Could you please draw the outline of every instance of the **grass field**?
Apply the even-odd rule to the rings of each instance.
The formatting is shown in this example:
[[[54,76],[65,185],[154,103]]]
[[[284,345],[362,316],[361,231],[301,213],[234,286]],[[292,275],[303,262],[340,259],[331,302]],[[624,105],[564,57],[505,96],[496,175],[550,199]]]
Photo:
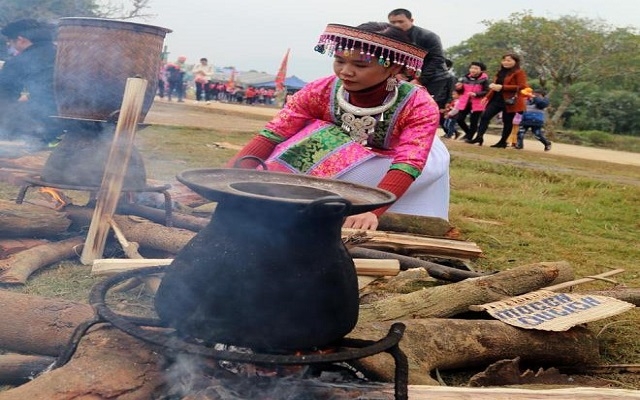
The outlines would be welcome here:
[[[620,284],[640,288],[640,168],[564,157],[548,153],[539,153],[471,146],[456,142],[447,142],[451,152],[451,202],[450,221],[460,232],[463,239],[476,242],[485,254],[475,265],[478,270],[495,271],[533,262],[567,260],[573,267],[578,278],[617,268],[625,268],[625,273],[614,277]],[[236,151],[213,146],[213,142],[226,142],[242,145],[249,139],[252,133],[223,134],[212,130],[153,126],[138,132],[137,145],[144,157],[149,178],[172,181],[175,174],[185,169],[222,166]],[[640,321],[640,312],[636,308],[630,312],[588,325],[598,334],[602,344],[603,363],[640,363],[640,336],[636,334]],[[34,275],[26,286],[9,289],[46,296],[54,296],[83,301],[95,280],[89,274],[89,268],[72,261],[67,261]],[[640,389],[640,379],[629,374],[609,377],[617,386]],[[598,282],[579,286],[578,290],[611,288],[611,283]],[[18,189],[4,185],[0,193],[6,199],[14,197]]]

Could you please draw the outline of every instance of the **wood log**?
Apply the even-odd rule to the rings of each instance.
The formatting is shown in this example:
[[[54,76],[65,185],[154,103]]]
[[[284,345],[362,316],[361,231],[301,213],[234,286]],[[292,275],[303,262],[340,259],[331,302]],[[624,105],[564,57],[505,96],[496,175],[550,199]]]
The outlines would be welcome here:
[[[120,400],[132,400],[158,398],[173,393],[185,399],[196,400],[210,399],[213,386],[225,390],[225,381],[206,378],[213,383],[209,386],[201,382],[204,378],[190,371],[177,373],[179,365],[167,366],[166,360],[151,347],[143,342],[115,329],[102,326],[86,334],[80,342],[77,350],[70,362],[60,368],[50,371],[23,385],[1,393],[1,400],[59,400],[116,398]],[[574,399],[630,399],[637,392],[620,389],[574,388],[542,390],[507,388],[466,388],[409,385],[409,399],[510,399],[555,398],[563,400]],[[327,382],[318,383],[311,379],[296,379],[286,378],[269,387],[261,380],[261,386],[266,390],[277,389],[276,393],[302,398],[314,393],[313,398],[335,398],[336,393],[339,398],[352,399],[372,398],[393,400],[393,385],[373,382],[366,384],[361,383]],[[425,320],[432,330],[425,335],[428,340],[433,340],[442,325],[457,322],[453,320]],[[487,346],[481,335],[488,333],[472,331],[473,339],[477,342],[473,354],[477,353]],[[499,353],[511,353],[521,347],[510,345],[509,332],[502,336],[508,349],[495,351]],[[445,331],[464,337],[467,325],[454,325]],[[465,353],[451,347],[446,351],[457,360]],[[254,381],[247,379],[247,384],[254,395],[261,395]],[[238,388],[239,377],[230,377],[228,390]],[[535,340],[541,350],[547,345]],[[551,348],[555,348],[557,341],[552,339]],[[439,342],[446,342],[446,337],[441,337]],[[185,386],[194,390],[186,393]],[[206,389],[197,392],[199,385]],[[578,333],[574,339],[583,339]],[[493,330],[493,326],[488,326],[487,330]],[[188,387],[183,382],[190,382]],[[371,358],[388,356],[380,355]],[[501,324],[505,327],[518,330]]]
[[[446,281],[455,282],[470,278],[482,276],[484,274],[471,271],[462,270],[439,264],[413,257],[406,256],[379,250],[357,247],[350,247],[349,251],[352,257],[358,257],[376,259],[395,259],[399,261],[401,270],[406,270],[414,268],[423,268],[434,278]]]
[[[414,234],[437,237],[444,237],[455,228],[446,220],[441,218],[433,217],[394,213],[390,212],[386,212],[380,216],[379,221],[378,230]]]
[[[48,240],[44,239],[20,238],[15,238],[11,239],[0,239],[0,259],[7,259],[10,255],[15,254],[33,247],[48,243]]]
[[[605,296],[614,298],[631,303],[637,306],[640,306],[640,288],[629,288],[621,287],[619,288],[614,288],[607,290],[591,291],[585,292],[589,294]]]
[[[42,238],[48,238],[58,236],[66,232],[72,222],[64,214],[49,208],[27,204],[18,204],[5,200],[0,200],[0,237],[21,238],[19,237]]]
[[[595,334],[583,327],[575,327],[565,332],[551,332],[521,329],[493,320],[433,319],[400,320],[407,327],[399,346],[409,359],[409,384],[439,385],[430,375],[435,369],[446,370],[488,365],[499,360],[516,358],[520,356],[522,360],[537,365],[570,365],[591,364],[599,359],[599,344]],[[393,358],[386,354],[380,354],[360,360],[357,365],[385,382],[393,382],[394,368]],[[385,336],[391,326],[391,322],[359,323],[348,336],[363,339],[381,338]]]
[[[30,275],[39,269],[63,260],[75,257],[79,254],[78,248],[83,244],[84,238],[79,236],[34,247],[15,254],[6,259],[0,261],[0,282],[12,284],[25,284]]]
[[[188,230],[171,227],[145,220],[135,219],[128,216],[114,215],[113,218],[126,236],[128,240],[137,242],[141,248],[147,248],[164,251],[175,254],[181,250],[196,233]],[[85,226],[91,221],[92,210],[84,207],[71,206],[67,206],[64,211],[72,221],[72,226]]]
[[[109,155],[105,166],[105,170],[101,186],[97,196],[96,205],[80,260],[84,265],[91,265],[94,259],[101,258],[105,247],[107,235],[110,228],[109,221],[115,212],[121,193],[122,188],[133,146],[137,124],[142,108],[147,81],[140,78],[128,78],[125,87],[122,105]]]
[[[25,383],[32,379],[53,364],[56,359],[52,357],[16,354],[4,354],[0,356],[0,385],[17,385]]]
[[[164,383],[164,358],[143,342],[113,328],[103,328],[91,331],[83,337],[72,359],[64,366],[41,375],[30,382],[0,394],[1,400],[47,400],[102,399],[135,400],[157,398],[154,394],[161,393],[160,389]]]
[[[60,299],[55,299],[23,294],[0,289],[0,348],[12,352],[56,356],[64,349],[76,326],[94,316],[93,310],[89,305]]]
[[[389,298],[367,304],[361,305],[359,323],[415,318],[448,317],[468,311],[471,305],[482,304],[537,290],[553,282],[557,284],[560,277],[564,281],[573,279],[573,272],[568,262],[542,262],[521,266],[491,275],[435,287]]]
[[[160,209],[150,207],[138,204],[120,203],[117,208],[117,213],[125,215],[134,215],[142,217],[159,224],[164,224],[166,217],[165,211]],[[210,221],[210,216],[206,217],[202,217],[194,216],[178,212],[174,212],[172,215],[172,226],[177,228],[186,229],[194,232],[198,232],[206,226]]]

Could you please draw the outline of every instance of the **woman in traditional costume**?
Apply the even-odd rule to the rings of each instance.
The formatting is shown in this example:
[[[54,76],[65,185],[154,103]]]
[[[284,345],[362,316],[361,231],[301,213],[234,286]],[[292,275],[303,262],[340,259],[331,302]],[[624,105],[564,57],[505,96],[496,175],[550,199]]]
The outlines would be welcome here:
[[[239,159],[240,166],[259,168],[259,164],[253,157],[264,161],[269,171],[296,173],[341,180],[385,189],[395,194],[398,200],[391,205],[369,212],[347,217],[343,227],[361,229],[377,229],[378,217],[387,210],[397,213],[436,217],[448,219],[449,191],[449,153],[436,134],[439,123],[439,111],[437,105],[424,87],[397,80],[397,76],[417,77],[426,52],[410,44],[410,40],[403,31],[387,23],[369,22],[356,27],[329,23],[314,50],[334,58],[333,68],[335,75],[311,82],[293,96],[292,100],[228,164],[233,167]]]

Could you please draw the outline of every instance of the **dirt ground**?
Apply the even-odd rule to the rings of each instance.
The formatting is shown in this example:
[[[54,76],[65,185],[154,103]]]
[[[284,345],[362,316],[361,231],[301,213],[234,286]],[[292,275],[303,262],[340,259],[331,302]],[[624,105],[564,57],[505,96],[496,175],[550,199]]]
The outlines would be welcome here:
[[[257,131],[262,128],[269,119],[274,116],[278,109],[269,107],[244,105],[214,102],[210,104],[198,103],[188,99],[184,103],[170,102],[157,98],[146,117],[144,123],[166,125],[189,126],[209,128],[213,127],[217,130],[232,132],[244,132]],[[640,166],[640,154],[628,152],[617,151],[558,143],[554,143],[551,152],[555,154],[590,160],[609,162],[619,164]],[[536,140],[525,139],[523,152],[543,152],[543,145]],[[485,146],[499,141],[497,135],[486,134]]]

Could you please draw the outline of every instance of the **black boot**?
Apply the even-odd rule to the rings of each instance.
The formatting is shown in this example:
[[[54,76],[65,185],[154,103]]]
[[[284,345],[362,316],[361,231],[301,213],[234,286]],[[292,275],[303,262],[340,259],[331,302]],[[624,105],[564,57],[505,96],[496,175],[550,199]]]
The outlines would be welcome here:
[[[479,134],[473,139],[469,139],[465,140],[466,143],[473,144],[477,144],[480,146],[484,145],[483,144],[483,134]]]
[[[501,134],[501,139],[495,144],[490,146],[490,147],[497,148],[506,148],[507,146],[507,141],[510,135],[510,132],[503,132],[502,136]]]

